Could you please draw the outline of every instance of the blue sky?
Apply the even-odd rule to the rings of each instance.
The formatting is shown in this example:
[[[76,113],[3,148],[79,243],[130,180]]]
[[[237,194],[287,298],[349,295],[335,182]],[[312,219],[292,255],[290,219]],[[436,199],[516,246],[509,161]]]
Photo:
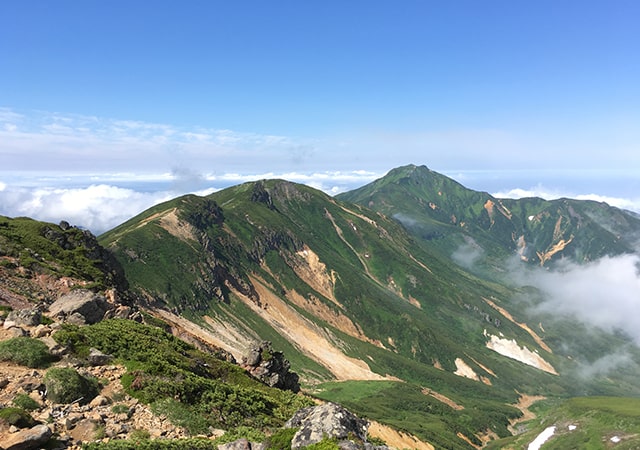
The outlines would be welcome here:
[[[628,0],[590,1],[335,1],[309,2],[277,1],[155,1],[24,1],[0,2],[0,215],[27,215],[54,221],[65,219],[101,232],[158,201],[189,191],[202,193],[257,177],[281,176],[335,193],[363,184],[404,163],[424,164],[473,188],[507,196],[531,194],[603,199],[620,206],[640,210],[640,31],[640,2]]]

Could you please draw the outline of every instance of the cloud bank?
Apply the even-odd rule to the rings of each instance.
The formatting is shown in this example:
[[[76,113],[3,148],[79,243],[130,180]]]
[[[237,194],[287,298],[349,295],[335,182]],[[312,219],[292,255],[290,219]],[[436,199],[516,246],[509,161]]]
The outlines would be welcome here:
[[[619,370],[632,374],[640,369],[640,298],[640,254],[627,254],[612,257],[608,256],[586,264],[577,264],[566,261],[557,263],[553,270],[536,267],[525,266],[514,258],[508,277],[519,286],[533,286],[539,290],[540,295],[522,294],[517,298],[521,301],[520,307],[530,316],[541,320],[545,328],[559,327],[555,333],[561,353],[571,358],[575,374],[585,379],[600,377]],[[559,329],[563,334],[557,335]],[[611,336],[617,337],[611,341]]]
[[[99,184],[81,188],[62,189],[58,188],[38,188],[34,189],[16,188],[8,188],[0,189],[0,214],[12,217],[24,216],[48,222],[57,223],[64,219],[72,224],[89,229],[95,234],[99,234],[125,221],[155,204],[168,200],[174,196],[167,192],[144,193],[109,185]]]
[[[118,225],[154,205],[188,193],[207,195],[222,188],[249,181],[278,178],[309,185],[332,195],[369,182],[381,175],[365,171],[300,174],[293,172],[281,173],[271,172],[246,175],[234,173],[218,175],[204,174],[192,169],[181,167],[173,169],[171,173],[139,176],[127,173],[99,175],[31,178],[27,181],[33,185],[25,186],[25,179],[16,179],[6,182],[0,181],[0,214],[11,217],[25,216],[44,221],[56,223],[62,220],[89,229],[95,234],[100,234]],[[77,185],[80,187],[66,187],[70,185]]]
[[[523,280],[539,288],[545,295],[545,300],[535,307],[535,311],[558,316],[572,317],[610,332],[624,332],[640,346],[640,256],[635,254],[612,257],[604,257],[596,261],[582,265],[566,262],[552,272],[539,269],[529,271]]]

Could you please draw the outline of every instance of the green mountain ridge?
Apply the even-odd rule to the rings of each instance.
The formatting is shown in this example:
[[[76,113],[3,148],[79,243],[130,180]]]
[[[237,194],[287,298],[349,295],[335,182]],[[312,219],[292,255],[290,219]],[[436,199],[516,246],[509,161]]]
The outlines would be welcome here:
[[[562,336],[572,325],[547,330],[551,342],[547,344],[544,329],[527,325],[525,315],[513,308],[513,288],[479,272],[472,274],[450,261],[448,252],[469,241],[488,249],[487,268],[493,268],[518,251],[519,232],[527,244],[523,258],[532,252],[550,255],[543,264],[560,256],[582,261],[630,250],[630,243],[611,232],[639,229],[637,218],[620,211],[615,215],[599,212],[604,205],[566,200],[551,202],[535,199],[509,202],[473,191],[428,169],[411,166],[393,170],[386,177],[359,190],[333,198],[306,186],[279,180],[265,180],[232,187],[203,198],[188,195],[155,207],[100,237],[101,243],[114,252],[124,268],[133,289],[153,301],[156,307],[184,315],[215,336],[226,333],[225,349],[238,356],[255,339],[269,339],[288,356],[306,387],[322,398],[343,400],[331,383],[346,382],[363,387],[368,395],[347,405],[434,443],[457,448],[467,448],[459,433],[478,445],[480,435],[490,429],[502,437],[509,435],[506,425],[520,413],[513,407],[520,394],[570,396],[582,394],[638,395],[640,390],[628,371],[613,382],[605,377],[583,380],[571,375],[586,360],[562,355]],[[601,335],[599,356],[617,345],[628,345],[628,338]],[[423,215],[413,228],[392,218],[415,211],[418,204]],[[415,395],[426,389],[464,406],[458,411],[429,395]],[[580,340],[586,334],[573,330],[570,338]],[[416,404],[409,412],[405,407],[409,398]],[[606,216],[606,227],[595,220]],[[371,208],[381,204],[378,214]]]
[[[619,397],[640,397],[637,371],[640,366],[640,351],[627,334],[593,328],[570,317],[561,318],[531,307],[545,301],[545,292],[509,279],[510,264],[553,271],[568,260],[582,265],[601,257],[633,253],[640,222],[638,216],[595,202],[532,199],[508,200],[473,191],[425,167],[404,166],[362,188],[334,197],[303,185],[276,179],[241,184],[204,197],[187,195],[159,204],[100,236],[98,241],[115,261],[126,280],[111,277],[103,288],[127,289],[124,297],[188,337],[222,349],[241,362],[255,343],[266,340],[286,355],[306,392],[321,399],[339,402],[361,416],[384,423],[440,448],[466,449],[491,441],[494,448],[512,445],[514,424],[525,417],[518,403],[531,396],[547,397],[538,414],[551,420],[565,398],[606,394],[614,404]],[[584,375],[589,367],[624,349],[625,364]],[[540,423],[528,421],[518,426],[533,435]],[[630,432],[625,432],[627,442],[635,442]]]
[[[566,257],[579,263],[595,260],[603,256],[636,252],[640,219],[638,215],[598,202],[563,198],[549,201],[538,198],[498,199],[485,192],[474,191],[424,166],[409,165],[392,170],[388,175],[361,188],[338,195],[337,199],[358,203],[397,219],[415,236],[429,241],[451,255],[458,246],[471,242],[481,250],[490,264],[499,266],[507,256],[517,253],[523,261],[544,266]]]

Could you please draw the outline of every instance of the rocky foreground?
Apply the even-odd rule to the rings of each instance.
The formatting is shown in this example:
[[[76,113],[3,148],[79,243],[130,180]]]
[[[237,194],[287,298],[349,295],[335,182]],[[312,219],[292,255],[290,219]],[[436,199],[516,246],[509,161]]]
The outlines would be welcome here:
[[[79,449],[91,442],[108,442],[116,440],[179,439],[189,437],[187,430],[173,424],[164,416],[155,414],[151,409],[126,393],[119,381],[126,370],[123,366],[115,364],[111,356],[92,348],[85,361],[74,358],[68,349],[58,344],[52,336],[65,322],[81,326],[116,317],[132,320],[143,320],[140,312],[87,290],[78,289],[61,296],[49,306],[13,310],[1,319],[0,341],[23,337],[33,338],[43,342],[57,361],[48,367],[35,369],[7,361],[0,361],[0,412],[15,409],[17,404],[22,405],[29,414],[29,418],[0,417],[0,447],[4,450],[25,450],[38,448]],[[291,448],[302,448],[332,437],[341,448],[387,448],[366,443],[368,423],[338,405],[328,403],[300,410],[284,426],[297,429],[291,443]],[[46,373],[54,368],[71,368],[84,378],[99,380],[100,390],[91,394],[91,398],[86,398],[79,392],[77,398],[63,402],[53,398],[53,388],[47,384]],[[262,362],[259,355],[266,348],[275,355],[267,343],[260,343],[250,351],[244,361],[246,370],[269,384],[277,385],[286,379],[288,388],[297,387],[297,378],[288,372],[288,362],[278,359]],[[219,445],[218,449],[249,448],[269,448],[266,444],[241,439],[233,442]],[[204,437],[211,440],[221,437],[226,431],[213,429]]]

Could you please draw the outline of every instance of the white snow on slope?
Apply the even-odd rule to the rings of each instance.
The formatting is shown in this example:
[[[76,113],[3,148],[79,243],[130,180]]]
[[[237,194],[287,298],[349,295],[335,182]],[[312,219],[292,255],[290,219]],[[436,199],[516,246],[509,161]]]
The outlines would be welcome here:
[[[528,445],[527,450],[539,450],[544,443],[555,434],[556,426],[552,426],[547,428],[542,432]]]

